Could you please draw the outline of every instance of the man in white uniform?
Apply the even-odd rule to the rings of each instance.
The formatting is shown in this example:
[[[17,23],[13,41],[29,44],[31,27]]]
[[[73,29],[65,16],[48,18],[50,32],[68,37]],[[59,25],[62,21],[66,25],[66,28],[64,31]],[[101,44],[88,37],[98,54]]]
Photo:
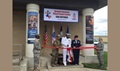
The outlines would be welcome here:
[[[69,49],[67,50],[68,56],[67,62],[68,60],[68,62],[72,62],[72,53],[71,49]],[[71,48],[71,42],[70,33],[67,37],[68,42],[67,40],[68,45],[67,48]]]
[[[71,47],[71,43],[70,34],[66,34],[66,36],[64,37],[62,37],[62,41],[61,41],[63,48],[63,63],[66,67],[67,66],[66,57],[67,53],[68,55],[68,59],[67,59],[70,63],[70,55],[66,48],[70,48]],[[65,48],[65,49],[64,50],[64,48]],[[71,53],[71,52],[70,51],[70,53]]]

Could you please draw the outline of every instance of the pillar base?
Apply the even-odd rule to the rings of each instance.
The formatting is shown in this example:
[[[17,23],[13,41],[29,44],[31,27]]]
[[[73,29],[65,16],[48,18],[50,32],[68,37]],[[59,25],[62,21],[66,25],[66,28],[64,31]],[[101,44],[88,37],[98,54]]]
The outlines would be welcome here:
[[[28,68],[33,68],[34,66],[34,58],[28,57],[27,56],[28,64]]]
[[[89,48],[91,49],[83,49],[82,52],[84,56],[94,56],[94,48]],[[90,47],[94,47],[94,44],[92,44],[86,45],[88,44],[84,45],[84,47],[87,47],[85,48]]]
[[[94,56],[94,49],[83,49],[82,51],[84,56]]]
[[[34,60],[33,55],[33,44],[26,44],[26,57],[28,60],[28,67],[31,68],[35,65],[33,65],[34,63],[32,62],[34,62],[33,58]]]
[[[26,44],[26,57],[34,58],[33,57],[33,44]]]

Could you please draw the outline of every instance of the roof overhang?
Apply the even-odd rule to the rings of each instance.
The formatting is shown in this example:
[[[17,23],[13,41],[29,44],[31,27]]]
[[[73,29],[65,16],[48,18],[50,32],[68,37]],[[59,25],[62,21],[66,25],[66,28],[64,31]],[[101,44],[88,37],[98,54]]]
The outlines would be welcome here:
[[[13,8],[14,12],[16,10],[26,11],[26,5],[30,3],[34,3],[39,5],[40,6],[40,10],[42,13],[43,9],[43,8],[47,7],[52,8],[67,9],[79,10],[79,11],[81,15],[82,10],[85,8],[94,8],[92,9],[97,10],[105,6],[107,6],[107,0],[13,0]]]

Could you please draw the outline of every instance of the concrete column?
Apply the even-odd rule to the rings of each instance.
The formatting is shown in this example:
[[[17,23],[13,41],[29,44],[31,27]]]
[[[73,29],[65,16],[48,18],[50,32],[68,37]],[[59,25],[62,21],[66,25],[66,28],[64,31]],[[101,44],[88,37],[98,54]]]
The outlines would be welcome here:
[[[25,55],[28,58],[28,67],[33,66],[33,41],[34,41],[35,37],[36,34],[39,34],[39,5],[36,4],[27,4],[26,9],[27,9],[27,13],[26,13],[26,54]],[[35,22],[37,29],[36,28],[33,28],[33,26],[32,26],[32,28],[31,27],[28,27],[28,23],[29,25],[34,25],[30,23],[33,23],[33,21],[27,21],[31,19],[28,19],[29,17],[32,16],[32,19],[34,19],[35,18],[36,19],[34,22]],[[29,34],[29,37],[28,37]],[[33,29],[31,30],[31,29]],[[36,21],[36,22],[35,21]]]
[[[82,12],[83,16],[83,21],[82,19],[83,25],[83,46],[94,46],[94,44],[87,44],[86,41],[86,16],[93,16],[94,11],[93,8],[86,8],[85,10],[84,8]],[[83,51],[82,51],[84,56],[93,56],[94,54],[94,49],[83,49]],[[93,36],[94,38],[94,33]],[[93,30],[94,32],[94,29]],[[94,40],[93,39],[93,41],[94,41]]]

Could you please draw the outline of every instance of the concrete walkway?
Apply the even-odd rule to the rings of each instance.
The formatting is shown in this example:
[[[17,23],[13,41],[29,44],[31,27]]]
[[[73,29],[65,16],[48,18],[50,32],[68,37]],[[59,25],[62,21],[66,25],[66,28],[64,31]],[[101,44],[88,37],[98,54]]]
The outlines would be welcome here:
[[[108,71],[106,70],[102,70],[96,69],[84,68],[80,68],[76,67],[78,68],[72,67],[74,68],[67,66],[69,67],[63,68],[58,68],[60,67],[56,68],[49,69],[45,68],[40,68],[40,71]],[[28,71],[33,71],[33,69],[28,69]]]
[[[107,71],[105,70],[100,70],[87,68],[69,68],[69,67],[65,69],[52,69],[48,71]]]
[[[40,68],[40,71],[108,71],[106,70],[102,70],[96,69],[84,68],[69,68],[71,67],[63,68],[58,68],[60,67],[57,68],[53,69],[55,68],[50,69],[44,68]],[[28,71],[33,71],[33,69],[28,69]]]

